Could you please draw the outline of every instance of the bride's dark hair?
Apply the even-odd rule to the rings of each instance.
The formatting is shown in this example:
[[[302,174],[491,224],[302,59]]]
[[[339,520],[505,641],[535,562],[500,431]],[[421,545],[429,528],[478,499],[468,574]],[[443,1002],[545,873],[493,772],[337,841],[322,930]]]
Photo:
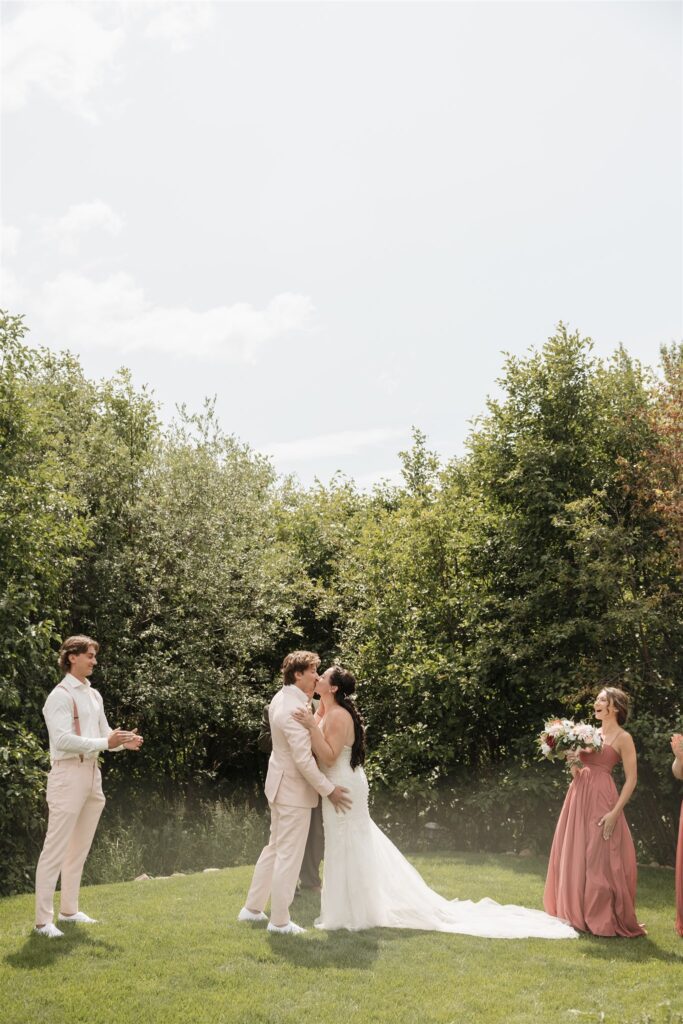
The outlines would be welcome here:
[[[351,715],[354,725],[354,741],[351,754],[351,765],[352,769],[364,764],[366,750],[364,722],[354,702],[350,698],[356,687],[356,680],[353,674],[340,666],[334,666],[329,677],[329,684],[337,688],[334,692],[335,701]]]

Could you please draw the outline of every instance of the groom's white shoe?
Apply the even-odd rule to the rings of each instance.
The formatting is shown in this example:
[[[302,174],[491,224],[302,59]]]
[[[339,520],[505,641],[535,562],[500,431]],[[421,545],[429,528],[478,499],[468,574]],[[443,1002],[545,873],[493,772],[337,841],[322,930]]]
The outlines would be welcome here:
[[[247,921],[254,922],[261,922],[269,920],[267,916],[264,912],[253,913],[244,906],[238,914],[238,921],[243,922]]]
[[[45,936],[51,939],[56,938],[63,937],[64,933],[55,926],[51,921],[42,926],[34,928],[34,933]]]
[[[271,922],[268,924],[267,931],[272,933],[287,934],[299,934],[303,933],[307,930],[290,920],[285,926],[276,926]]]

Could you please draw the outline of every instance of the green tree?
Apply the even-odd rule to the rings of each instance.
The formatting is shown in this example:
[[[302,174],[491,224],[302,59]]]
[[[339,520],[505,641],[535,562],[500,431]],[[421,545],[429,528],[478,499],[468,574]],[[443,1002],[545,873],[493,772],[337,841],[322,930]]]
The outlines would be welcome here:
[[[82,381],[74,360],[31,349],[25,344],[26,329],[22,318],[0,312],[0,792],[0,859],[5,867],[0,875],[0,892],[5,893],[28,885],[35,863],[36,843],[42,820],[46,756],[35,734],[42,733],[41,706],[57,675],[54,649],[67,618],[71,575],[88,541],[87,523],[78,499],[70,490],[66,456],[72,437],[56,382],[67,382],[77,390]]]
[[[253,779],[256,766],[255,734],[265,700],[269,698],[282,636],[293,630],[292,611],[301,583],[298,564],[278,535],[276,476],[268,461],[220,430],[211,404],[198,416],[183,414],[159,447],[136,504],[134,542],[117,542],[117,577],[130,581],[130,592],[136,595],[119,626],[119,640],[108,656],[107,682],[125,716],[150,737],[138,766],[148,777],[166,781],[170,790],[245,773]]]

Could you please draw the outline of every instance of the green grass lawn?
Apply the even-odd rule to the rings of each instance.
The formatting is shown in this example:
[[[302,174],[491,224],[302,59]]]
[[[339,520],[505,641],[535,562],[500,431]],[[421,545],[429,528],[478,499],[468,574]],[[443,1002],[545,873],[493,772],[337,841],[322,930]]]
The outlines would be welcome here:
[[[642,868],[639,880],[638,916],[649,928],[649,937],[634,940],[582,937],[578,941],[488,940],[447,934],[378,929],[357,934],[309,931],[299,938],[267,935],[265,926],[238,924],[236,919],[251,877],[251,866],[165,879],[91,887],[82,891],[81,908],[101,920],[95,927],[71,926],[62,940],[46,940],[31,934],[33,899],[29,895],[0,900],[0,1019],[5,1024],[126,1024],[156,1022],[167,1024],[345,1024],[349,1022],[401,1024],[469,1024],[552,1022],[556,1024],[683,1024],[683,940],[674,933],[673,871]],[[545,861],[481,855],[432,855],[411,858],[430,884],[446,896],[478,899],[486,894],[498,900],[540,908]],[[308,894],[295,900],[292,917],[300,924],[311,927],[320,900]]]

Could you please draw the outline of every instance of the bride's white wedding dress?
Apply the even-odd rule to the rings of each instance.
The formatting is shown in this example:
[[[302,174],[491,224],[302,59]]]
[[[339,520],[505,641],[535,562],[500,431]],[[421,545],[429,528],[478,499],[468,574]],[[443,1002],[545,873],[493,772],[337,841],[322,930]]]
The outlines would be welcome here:
[[[314,922],[317,928],[328,930],[344,929],[355,930],[379,927],[431,930],[494,938],[515,938],[536,937],[553,939],[576,938],[578,933],[567,924],[543,912],[512,905],[501,905],[487,898],[475,903],[468,900],[448,900],[429,888],[419,874],[370,818],[368,807],[368,782],[362,767],[350,768],[351,747],[345,745],[334,765],[322,768],[332,782],[349,790],[353,805],[346,813],[336,813],[328,798],[323,800],[323,817],[325,836],[325,855],[320,917]]]

